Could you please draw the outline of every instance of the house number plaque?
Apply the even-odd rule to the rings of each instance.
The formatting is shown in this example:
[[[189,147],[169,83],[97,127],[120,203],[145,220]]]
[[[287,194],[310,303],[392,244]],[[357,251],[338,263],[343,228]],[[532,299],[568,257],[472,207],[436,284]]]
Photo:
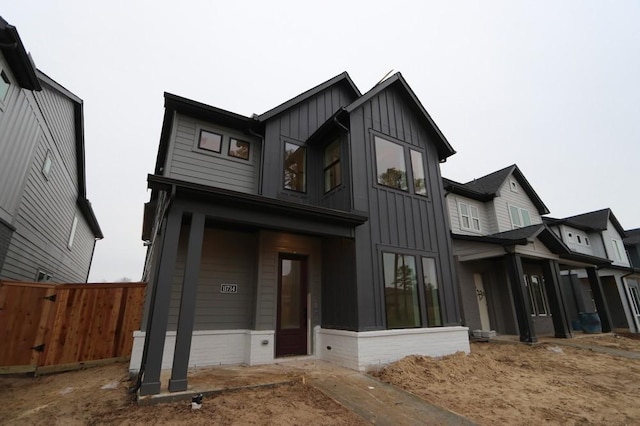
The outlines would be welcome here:
[[[237,293],[237,284],[221,284],[220,292],[224,294],[227,293]]]

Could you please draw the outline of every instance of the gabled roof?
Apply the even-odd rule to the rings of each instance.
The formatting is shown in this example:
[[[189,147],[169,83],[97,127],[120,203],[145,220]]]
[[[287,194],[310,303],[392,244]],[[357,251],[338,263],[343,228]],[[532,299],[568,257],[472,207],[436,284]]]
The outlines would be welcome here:
[[[95,237],[101,239],[104,237],[90,202],[86,197],[85,145],[84,136],[83,102],[80,98],[39,70],[36,70],[39,81],[72,101],[74,112],[75,146],[76,150],[76,164],[78,187],[77,205],[87,222]]]
[[[413,91],[399,72],[374,87],[345,108],[346,111],[350,113],[364,104],[375,96],[392,86],[399,87],[411,100],[417,111],[437,137],[437,145],[439,157],[441,161],[456,153],[443,134],[430,116]]]
[[[625,233],[627,236],[623,241],[625,245],[633,245],[640,244],[640,228],[636,228],[636,229],[625,230]]]
[[[626,237],[626,233],[611,210],[608,208],[590,212],[568,217],[561,219],[555,219],[555,223],[564,224],[588,231],[602,231],[607,229],[609,220],[612,223],[622,238]]]
[[[447,179],[443,178],[444,187],[447,191],[482,201],[488,201],[497,196],[499,190],[510,175],[513,175],[538,210],[541,215],[549,213],[548,209],[520,170],[517,165],[514,164],[484,176],[463,184]]]
[[[41,91],[40,83],[36,74],[36,69],[20,38],[16,28],[0,17],[0,48],[8,64],[20,87],[29,90]]]
[[[261,123],[279,114],[301,102],[323,91],[332,86],[340,84],[345,84],[353,93],[357,98],[362,95],[351,79],[347,72],[343,72],[319,85],[306,91],[299,95],[260,115],[257,118]]]

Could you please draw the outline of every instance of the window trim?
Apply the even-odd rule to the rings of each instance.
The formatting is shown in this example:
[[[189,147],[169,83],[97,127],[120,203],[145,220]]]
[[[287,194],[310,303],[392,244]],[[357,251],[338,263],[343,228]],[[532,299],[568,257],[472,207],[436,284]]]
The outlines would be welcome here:
[[[339,137],[333,140],[329,143],[323,148],[322,153],[323,175],[322,174],[323,181],[322,185],[324,190],[324,195],[343,185],[342,180],[343,173],[342,166],[342,145]],[[327,172],[336,166],[339,171],[339,175],[340,179],[336,184],[329,188],[327,188]],[[335,144],[339,145],[338,146],[338,158],[334,160],[328,164],[325,164],[327,151]]]
[[[73,220],[68,240],[67,247],[70,251],[72,249],[75,237],[76,231],[77,231],[78,217],[77,213],[76,213]]]
[[[51,282],[53,278],[52,274],[42,269],[38,269],[35,276],[35,282]],[[41,278],[41,275],[43,279],[39,279]]]
[[[624,249],[623,248],[622,241],[618,239],[614,238],[611,238],[612,245],[613,247],[614,253],[616,257],[615,261],[621,262],[625,262],[625,260],[622,253],[626,254]]]
[[[428,193],[426,184],[427,180],[425,165],[425,153],[421,150],[409,147],[409,158],[411,165],[411,180],[413,187],[413,194],[422,197],[427,197]],[[417,192],[416,187],[417,189],[416,180],[416,175],[414,165],[414,160],[413,153],[417,153],[420,157],[420,161],[419,165],[421,168],[423,183],[424,193]]]
[[[409,186],[409,175],[407,163],[406,147],[402,144],[385,137],[373,134],[374,155],[375,161],[375,181],[379,186],[390,189],[401,191],[404,193],[411,193]],[[400,172],[404,172],[404,189],[402,186],[398,187],[384,184],[380,180],[380,176],[378,168],[379,167],[378,160],[378,144],[377,139],[390,144],[395,145],[400,148],[402,153],[404,170],[400,170]]]
[[[509,185],[510,191],[514,193],[518,193],[519,192],[518,189],[517,182],[513,179],[509,179]]]
[[[228,139],[227,156],[231,158],[238,159],[240,160],[249,162],[251,157],[251,143],[248,141],[231,136],[229,136]],[[234,141],[246,144],[248,147],[247,153],[247,157],[245,158],[238,155],[232,154],[231,148],[232,144],[233,140]],[[221,149],[222,147],[222,142],[221,144]]]
[[[424,319],[422,314],[423,304],[421,301],[421,295],[420,288],[422,280],[419,279],[421,271],[421,266],[416,258],[420,258],[414,254],[404,253],[404,252],[381,250],[381,263],[383,291],[385,312],[385,324],[387,330],[422,328]],[[417,324],[412,326],[390,327],[387,309],[388,307],[387,303],[388,301],[386,289],[387,288],[385,268],[385,255],[408,257],[412,258],[413,262],[415,277],[415,288],[412,297],[417,298],[417,305],[413,308],[418,310],[414,314],[414,320],[417,313]]]
[[[528,209],[522,208],[512,204],[507,203],[507,207],[509,215],[511,221],[512,229],[523,228],[532,225],[531,215]],[[517,209],[518,213],[518,220],[520,221],[520,225],[516,225],[514,222],[514,217],[512,213],[512,208]],[[523,211],[526,212],[528,218],[529,224],[527,225],[524,224],[524,217],[522,214]]]
[[[531,316],[546,317],[551,316],[549,308],[549,304],[546,292],[545,285],[544,277],[540,275],[536,274],[525,274],[524,276],[526,284],[528,288],[528,293],[530,298],[531,308]],[[541,313],[537,303],[536,298],[533,291],[533,285],[532,278],[535,276],[538,281],[538,287],[540,290],[540,294],[544,309],[545,313]]]
[[[49,151],[48,149],[41,168],[41,170],[42,174],[47,181],[49,180],[52,168],[53,168],[53,160],[50,149]]]
[[[283,137],[281,146],[282,160],[282,183],[281,188],[285,191],[297,194],[307,194],[308,180],[308,173],[309,175],[308,166],[309,161],[308,158],[308,146],[303,142],[297,141],[288,138],[284,139]],[[304,149],[303,176],[303,191],[287,188],[285,185],[285,172],[286,150],[287,144],[294,145]]]
[[[460,201],[458,201],[458,205],[460,228],[463,230],[480,233],[482,228],[481,223],[479,216],[479,208],[475,205]],[[468,215],[464,215],[462,211],[462,206],[467,206]],[[467,217],[469,222],[469,227],[465,227],[463,217]],[[473,219],[476,219],[478,223],[478,230],[473,225]],[[476,212],[476,216],[474,217],[471,210],[473,208]]]

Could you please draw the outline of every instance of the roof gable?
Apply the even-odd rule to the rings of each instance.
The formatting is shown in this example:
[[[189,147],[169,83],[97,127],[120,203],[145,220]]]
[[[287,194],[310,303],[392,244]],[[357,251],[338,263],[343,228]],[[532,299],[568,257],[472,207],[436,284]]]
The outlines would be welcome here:
[[[636,228],[636,229],[625,230],[625,234],[628,236],[623,240],[624,244],[629,245],[633,245],[640,244],[640,228]]]
[[[353,93],[355,97],[360,97],[361,93],[351,79],[346,71],[319,85],[310,89],[295,97],[258,116],[257,119],[261,122],[268,120],[283,112],[331,87],[335,85],[342,84],[346,86]]]
[[[36,68],[30,56],[26,51],[18,33],[16,28],[0,17],[0,48],[10,68],[20,87],[29,90],[41,91],[40,83],[36,74]]]
[[[392,86],[399,87],[404,94],[410,99],[412,104],[429,129],[435,134],[439,158],[441,161],[456,153],[453,148],[430,116],[413,91],[409,86],[400,73],[397,73],[374,87],[345,108],[346,111],[350,113],[363,105],[363,104]]]
[[[627,234],[613,213],[609,208],[599,210],[590,212],[568,217],[563,219],[559,219],[559,223],[565,223],[583,229],[600,231],[607,230],[609,221],[610,221],[623,239]]]

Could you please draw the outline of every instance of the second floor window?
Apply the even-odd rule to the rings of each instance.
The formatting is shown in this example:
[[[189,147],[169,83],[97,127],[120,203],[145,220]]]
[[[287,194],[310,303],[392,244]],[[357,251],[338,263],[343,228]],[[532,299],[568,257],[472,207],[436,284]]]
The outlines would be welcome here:
[[[531,221],[529,212],[525,209],[519,208],[515,206],[509,206],[509,208],[511,219],[513,229],[524,227],[531,225]]]
[[[340,149],[340,144],[339,140],[336,140],[325,148],[323,164],[324,166],[324,191],[327,192],[341,184],[341,172]]]
[[[292,191],[301,192],[306,192],[306,174],[305,170],[306,166],[306,147],[288,142],[285,142],[284,147],[284,188]]]
[[[198,144],[198,148],[217,153],[221,153],[222,141],[222,135],[220,134],[204,130],[201,130]]]
[[[422,195],[427,195],[426,186],[425,175],[423,161],[423,155],[420,151],[410,150],[411,159],[414,185],[414,190],[415,194]]]
[[[625,251],[622,246],[622,242],[621,241],[616,239],[612,239],[613,253],[614,260],[621,262],[625,261],[624,260],[624,257]]]
[[[408,191],[407,173],[403,146],[381,138],[374,135],[375,144],[376,158],[377,182],[382,185],[406,191]]]
[[[461,228],[464,229],[476,231],[480,232],[480,227],[479,212],[477,207],[463,203],[459,203],[460,216],[460,220]]]

